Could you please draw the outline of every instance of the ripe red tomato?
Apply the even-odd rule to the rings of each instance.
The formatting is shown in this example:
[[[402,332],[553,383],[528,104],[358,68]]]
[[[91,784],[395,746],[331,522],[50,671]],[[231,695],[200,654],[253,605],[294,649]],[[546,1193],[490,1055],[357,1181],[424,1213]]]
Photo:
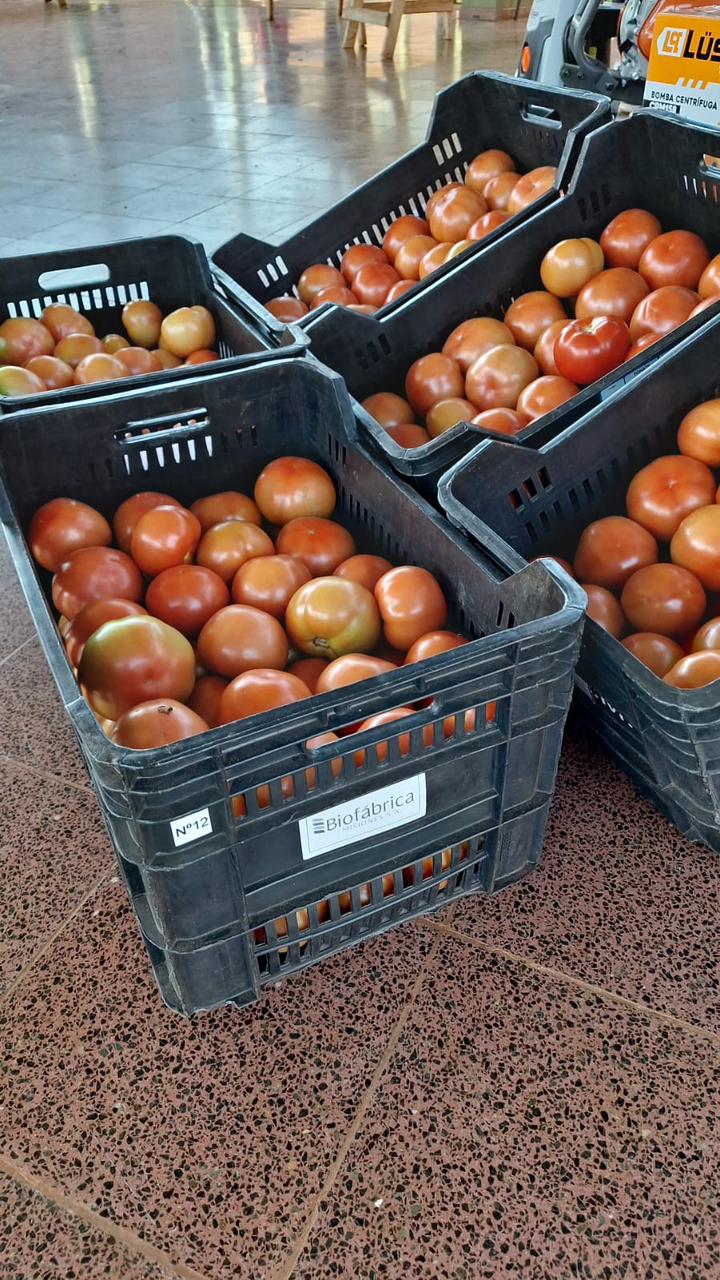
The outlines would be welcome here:
[[[471,421],[476,413],[476,406],[464,398],[452,398],[439,401],[431,407],[426,416],[426,430],[431,437],[435,438],[459,423]]]
[[[612,590],[619,589],[639,568],[656,563],[658,556],[658,548],[656,540],[648,531],[632,520],[621,516],[608,516],[593,522],[582,532],[574,557],[574,571],[580,582],[589,582]],[[641,627],[637,629],[657,629]]]
[[[704,270],[697,287],[697,291],[703,300],[714,298],[720,294],[720,254],[716,254],[710,261]]]
[[[246,671],[231,681],[223,693],[220,704],[220,723],[225,724],[293,704],[310,697],[310,691],[302,680],[288,672],[271,669],[255,669]]]
[[[414,449],[430,442],[429,433],[423,428],[413,423],[407,423],[386,429],[389,436],[403,448]]]
[[[279,622],[269,614],[245,605],[232,604],[221,609],[211,617],[200,632],[197,643],[198,656],[202,665],[206,670],[232,679],[243,672],[258,668],[282,669],[286,666],[288,654],[287,636]]]
[[[108,546],[112,539],[110,526],[103,516],[91,506],[71,498],[56,498],[42,505],[33,515],[28,534],[28,543],[35,562],[54,573],[73,551],[86,547]]]
[[[557,177],[557,169],[553,166],[541,166],[530,171],[518,179],[509,196],[506,210],[512,215],[519,213],[537,200],[555,185]]]
[[[306,565],[299,559],[283,555],[268,555],[251,559],[239,568],[232,581],[232,597],[234,602],[249,605],[268,613],[282,621],[290,600],[299,587],[310,580],[311,574]]]
[[[93,354],[105,353],[101,341],[93,335],[83,334],[71,334],[59,341],[51,353],[74,369],[86,358]],[[35,354],[50,354],[46,352],[38,352]]]
[[[702,239],[694,233],[683,230],[674,230],[658,236],[647,245],[640,259],[638,270],[653,290],[670,284],[695,290],[710,260],[710,255]]]
[[[623,646],[656,675],[662,678],[676,664],[683,655],[683,650],[680,645],[668,637],[658,633],[646,632],[640,632],[627,636],[622,642]]]
[[[429,217],[430,233],[438,242],[454,244],[466,238],[469,227],[487,212],[487,205],[482,195],[466,186],[450,190],[435,205]]]
[[[646,333],[652,333],[659,337],[676,328],[686,321],[699,300],[697,294],[685,288],[674,286],[665,286],[652,292],[638,304],[631,319],[630,326],[630,335],[633,343]]]
[[[573,321],[559,333],[554,349],[554,357],[559,373],[579,385],[586,385],[606,375],[621,363],[630,345],[630,333],[625,322],[612,317]]]
[[[587,616],[618,640],[625,629],[625,618],[619,603],[613,594],[605,588],[594,584],[582,583],[582,587],[588,596]]]
[[[694,689],[707,686],[720,678],[720,652],[710,650],[706,650],[701,652],[691,653],[680,659],[664,678],[665,682],[674,687],[685,689]]]
[[[711,649],[714,650],[720,650],[720,617],[714,617],[709,620],[700,627],[693,638],[691,648],[693,652]]]
[[[491,349],[476,359],[467,371],[465,388],[467,398],[481,410],[504,408],[514,409],[524,387],[537,378],[539,373],[538,365],[530,353],[521,347],[504,345]]]
[[[92,383],[123,379],[128,375],[128,371],[118,357],[102,352],[87,355],[75,365],[74,385],[88,385]]]
[[[131,556],[144,574],[153,577],[166,569],[189,561],[197,548],[202,532],[199,520],[189,511],[182,507],[169,504],[148,509],[138,517],[131,538]]]
[[[391,563],[382,557],[368,554],[361,554],[352,556],[340,564],[334,571],[335,575],[357,583],[372,592],[379,578],[393,567]]]
[[[124,617],[146,615],[147,611],[139,604],[132,601],[118,598],[106,598],[92,601],[82,607],[70,623],[64,638],[68,659],[73,667],[78,668],[85,644],[91,635],[106,622]]]
[[[413,419],[413,411],[408,401],[391,392],[380,392],[366,398],[362,403],[362,407],[385,428],[412,423]]]
[[[554,347],[558,336],[570,322],[568,318],[554,322],[542,332],[533,349],[533,355],[542,374],[546,376],[558,376],[558,372],[554,357]]]
[[[224,690],[229,682],[225,678],[215,675],[203,675],[198,678],[191,696],[188,701],[188,706],[207,723],[209,728],[217,727],[220,722],[219,717],[220,701]]]
[[[352,289],[356,275],[359,270],[368,263],[387,263],[389,260],[383,249],[378,246],[365,244],[354,244],[346,251],[342,259],[341,266],[342,273]]]
[[[599,272],[584,285],[575,301],[575,319],[582,319],[606,316],[613,316],[623,321],[629,325],[636,307],[649,293],[649,286],[639,273],[628,268],[617,267]]]
[[[74,308],[65,304],[54,304],[45,308],[39,320],[51,334],[56,344],[65,336],[84,333],[94,336],[95,332],[93,325],[88,319]]]
[[[684,518],[692,511],[715,502],[715,483],[713,475],[708,467],[690,457],[672,455],[656,459],[638,472],[629,486],[626,497],[628,515],[660,540],[669,541]]]
[[[141,347],[127,347],[119,348],[114,354],[114,358],[124,365],[126,372],[129,376],[142,375],[162,371],[162,364],[154,353]]]
[[[629,361],[641,352],[658,340],[660,335],[652,333],[646,333],[632,343],[624,359],[624,363]]]
[[[307,268],[302,274],[298,282],[298,291],[301,299],[306,305],[310,306],[319,292],[326,288],[335,287],[343,287],[345,282],[341,272],[327,264],[315,264]]]
[[[290,323],[303,318],[308,312],[308,306],[301,299],[288,295],[267,301],[264,305],[269,312],[283,323]]]
[[[174,699],[184,703],[193,690],[196,672],[195,656],[189,641],[177,631],[154,617],[145,616],[123,618],[107,622],[91,635],[85,645],[77,675],[94,710],[101,716],[115,720],[138,704],[155,698]]]
[[[525,387],[521,393],[517,403],[517,413],[525,425],[538,419],[554,410],[578,393],[579,387],[564,377],[548,375],[536,379]]]
[[[512,193],[518,181],[517,173],[507,171],[490,180],[482,191],[490,212],[503,212],[509,219],[510,215],[508,207]]]
[[[444,343],[443,354],[456,361],[464,375],[468,369],[479,356],[499,345],[515,345],[515,338],[507,325],[490,317],[481,317],[465,321],[454,329]]]
[[[301,679],[307,686],[312,694],[316,693],[317,684],[320,676],[328,664],[326,659],[314,657],[305,657],[289,665],[287,671]]]
[[[293,646],[305,655],[332,659],[349,653],[370,652],[379,641],[381,628],[377,604],[371,591],[356,582],[337,576],[316,577],[299,588],[290,600],[286,615],[287,632]]]
[[[130,553],[132,534],[139,517],[147,511],[159,506],[175,505],[180,506],[176,499],[164,493],[153,491],[145,491],[133,495],[120,504],[115,513],[113,520],[113,528],[115,539],[121,550]]]
[[[338,565],[356,552],[353,538],[342,525],[326,519],[311,517],[299,517],[284,525],[277,536],[275,547],[277,554],[298,558],[305,564],[313,577],[333,574]]]
[[[423,278],[433,270],[441,265],[440,256],[444,262],[448,259],[452,246],[446,249],[444,255],[437,255],[431,259],[430,254],[440,247],[435,239],[430,236],[416,236],[406,241],[397,254],[395,261],[395,268],[403,280],[413,282]]]
[[[439,401],[455,397],[463,397],[465,388],[463,375],[457,362],[443,353],[434,352],[420,358],[413,363],[407,373],[405,386],[407,398],[417,414],[425,415],[432,406]]]
[[[406,665],[429,659],[439,654],[451,651],[468,643],[468,639],[460,634],[447,631],[436,630],[423,635],[411,645],[404,660]]]
[[[499,209],[489,211],[472,224],[467,233],[467,239],[471,241],[478,241],[485,238],[509,220],[510,215]]]
[[[637,270],[642,254],[650,243],[661,234],[662,228],[657,218],[646,210],[634,208],[620,213],[608,223],[600,238],[600,245],[608,267],[625,267]]]
[[[516,411],[506,408],[486,409],[472,418],[472,424],[481,430],[503,435],[513,436],[525,429],[525,422]]]
[[[117,598],[138,602],[143,598],[143,582],[139,570],[132,560],[123,552],[109,547],[85,547],[72,552],[57,569],[52,582],[52,593],[53,601],[59,613],[72,620],[83,606],[94,600]]]
[[[519,296],[510,306],[504,315],[504,323],[510,330],[517,344],[532,352],[542,334],[553,324],[558,321],[568,322],[568,318],[560,299],[550,293],[542,291],[533,291]]]
[[[393,263],[400,248],[408,239],[418,235],[428,235],[430,230],[428,222],[424,219],[411,215],[405,215],[395,220],[385,235],[382,247],[390,262]]]
[[[371,262],[364,265],[356,274],[353,286],[353,292],[360,303],[380,307],[384,304],[390,288],[399,281],[401,273],[388,263],[375,263]]]
[[[384,305],[388,305],[397,300],[414,287],[415,281],[404,279],[400,279],[391,287],[386,296]]]
[[[633,630],[654,632],[678,639],[688,636],[697,626],[705,611],[706,597],[702,586],[695,574],[675,564],[658,563],[641,568],[628,579],[623,589],[620,603]]]
[[[318,678],[316,689],[318,695],[337,690],[396,669],[396,664],[388,660],[362,653],[349,653],[338,658],[328,664]]]
[[[487,149],[475,156],[468,166],[465,177],[466,185],[474,191],[484,193],[487,184],[502,174],[510,174],[517,182],[517,175],[512,157],[505,151],[498,149]]]
[[[202,566],[190,564],[179,564],[160,572],[148,586],[145,601],[148,612],[175,628],[188,637],[194,637],[214,614],[229,603],[229,594],[226,584],[217,574]]]
[[[225,583],[229,583],[242,565],[252,558],[269,556],[273,555],[273,544],[271,538],[255,524],[234,519],[213,526],[204,533],[196,550],[195,557],[197,563],[215,572]]]
[[[444,629],[448,613],[445,597],[436,578],[425,569],[409,565],[393,568],[379,580],[375,588],[375,595],[383,625],[385,637],[393,647],[406,651],[421,637],[432,631]]]
[[[687,413],[680,423],[677,440],[678,447],[681,453],[714,468],[720,466],[720,399],[712,399],[698,405]]]
[[[291,456],[284,456],[276,459],[264,467],[255,485],[254,494],[255,503],[266,520],[273,525],[283,525],[299,516],[330,516],[335,508],[336,490],[332,480],[325,469],[310,459]]]
[[[540,272],[543,285],[548,292],[558,298],[568,298],[576,296],[592,277],[602,270],[603,257],[598,245],[587,238],[573,238],[563,240],[554,245],[545,255],[542,261]]]
[[[418,267],[418,279],[422,280],[439,268],[447,261],[453,246],[449,243],[439,243],[432,242],[432,247],[428,249],[420,261]],[[405,281],[405,283],[411,284],[415,281]]]
[[[323,290],[315,296],[310,309],[311,311],[318,308],[326,303],[330,303],[341,306],[348,306],[357,304],[358,300],[353,291],[347,288],[332,287]]]
[[[416,714],[411,708],[401,707],[375,714],[361,723],[356,732],[361,733],[384,726]],[[367,749],[358,749],[354,754],[354,761],[356,768],[364,768],[368,749],[376,758],[378,763],[383,764],[388,757],[390,739],[383,739]],[[408,732],[397,735],[397,749],[400,757],[409,756],[411,748],[411,734]],[[422,732],[423,746],[428,747],[432,745],[433,735],[432,725],[424,725]]]
[[[714,591],[720,590],[720,506],[714,504],[698,508],[685,517],[674,534],[670,546],[671,557],[674,563],[691,571],[707,589]]]
[[[54,356],[47,355],[34,357],[27,362],[26,371],[36,375],[45,385],[48,390],[54,390],[63,389],[73,384],[74,377],[72,368]]]
[[[53,354],[55,343],[53,336],[43,324],[32,318],[17,317],[6,319],[0,326],[0,364],[24,366],[33,357]]]
[[[203,532],[217,524],[230,520],[239,520],[261,525],[261,514],[255,502],[244,494],[234,491],[224,491],[198,499],[188,508],[199,521]]]
[[[172,699],[153,699],[139,704],[123,714],[116,722],[110,736],[117,745],[135,750],[154,749],[209,731],[209,724],[189,707]]]

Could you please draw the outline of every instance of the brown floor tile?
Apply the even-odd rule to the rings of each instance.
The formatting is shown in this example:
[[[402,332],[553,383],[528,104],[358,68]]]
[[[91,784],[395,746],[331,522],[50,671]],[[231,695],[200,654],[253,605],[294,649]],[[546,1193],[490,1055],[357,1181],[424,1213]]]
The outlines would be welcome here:
[[[350,1150],[293,1275],[293,1280],[408,1278],[412,1280],[564,1280],[573,1276],[594,1280],[699,1280],[720,1274],[718,1211],[720,1156],[717,1045],[570,988],[450,938],[438,953],[366,1120]]]
[[[88,1224],[0,1173],[0,1275],[5,1280],[172,1280],[173,1272],[146,1260]]]
[[[429,932],[411,925],[329,961],[268,993],[259,1005],[246,1011],[222,1010],[190,1024],[163,1008],[122,889],[108,884],[63,932],[44,960],[0,1007],[0,1089],[6,1105],[0,1113],[0,1149],[33,1175],[44,1178],[187,1265],[213,1277],[269,1277],[284,1258],[304,1220],[308,1202],[316,1196],[383,1051],[432,940]]]
[[[468,898],[457,905],[453,925],[483,943],[502,948],[690,1021],[720,1030],[720,955],[717,944],[717,923],[720,912],[720,858],[702,846],[689,844],[641,795],[577,723],[566,733],[555,798],[549,819],[543,860],[537,873],[498,896]]]
[[[0,597],[2,604],[0,611],[0,664],[11,653],[34,633],[33,624],[15,573],[4,536],[0,531]]]
[[[81,785],[89,785],[82,758],[68,717],[62,705],[39,642],[35,638],[0,665],[0,755],[6,754],[39,770]]]
[[[33,772],[6,760],[2,764],[3,782],[0,896],[0,994],[16,977],[18,973],[104,875],[112,872],[115,863],[94,796],[43,778]]]

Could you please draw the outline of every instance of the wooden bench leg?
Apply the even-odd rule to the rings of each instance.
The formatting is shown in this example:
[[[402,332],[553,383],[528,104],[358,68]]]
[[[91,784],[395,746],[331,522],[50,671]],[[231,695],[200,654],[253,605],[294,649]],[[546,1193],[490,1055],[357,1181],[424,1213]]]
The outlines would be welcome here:
[[[400,24],[404,11],[404,0],[391,0],[388,23],[381,56],[383,60],[389,60],[393,58],[395,48],[398,36]]]
[[[345,31],[342,46],[344,49],[353,50],[354,48],[360,24],[356,21],[350,21],[345,24]]]
[[[363,49],[367,47],[367,29],[366,24],[362,23],[360,27],[360,45]]]
[[[270,23],[274,20],[274,0],[266,0],[266,13],[267,19]]]

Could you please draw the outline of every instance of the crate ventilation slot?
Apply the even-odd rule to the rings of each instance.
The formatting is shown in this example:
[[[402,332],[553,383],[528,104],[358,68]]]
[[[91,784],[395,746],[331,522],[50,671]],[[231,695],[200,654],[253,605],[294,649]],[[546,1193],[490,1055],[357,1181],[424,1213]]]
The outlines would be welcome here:
[[[7,314],[9,318],[39,318],[47,306],[58,304],[68,305],[81,312],[93,311],[124,306],[128,301],[146,300],[150,297],[149,284],[144,281],[127,285],[96,287],[42,295],[29,299],[23,299],[7,303]]]

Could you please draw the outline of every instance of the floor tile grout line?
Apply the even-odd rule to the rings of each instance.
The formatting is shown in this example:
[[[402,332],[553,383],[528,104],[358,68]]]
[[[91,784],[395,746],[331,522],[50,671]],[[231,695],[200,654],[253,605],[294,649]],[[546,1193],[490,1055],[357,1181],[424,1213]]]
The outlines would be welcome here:
[[[105,1217],[80,1200],[68,1195],[58,1187],[31,1173],[0,1152],[0,1172],[27,1190],[42,1197],[48,1203],[84,1222],[91,1228],[101,1232],[121,1246],[130,1250],[147,1261],[163,1268],[177,1280],[212,1280],[212,1278],[184,1264],[174,1262],[164,1251],[149,1243],[132,1231]]]
[[[88,783],[79,783],[63,777],[50,771],[43,771],[27,761],[0,749],[0,761],[4,761],[17,767],[27,770],[44,781],[67,786],[80,791],[84,794],[95,796],[96,794],[92,786]]]
[[[23,641],[0,659],[0,668],[4,665],[30,643],[35,637],[34,633],[32,633]]]
[[[442,944],[442,936],[438,936],[422,963],[412,987],[373,1073],[369,1084],[361,1098],[352,1120],[346,1131],[333,1161],[313,1202],[302,1227],[284,1262],[273,1276],[271,1280],[290,1280],[309,1240],[318,1218],[321,1201],[330,1194],[355,1139],[375,1098],[384,1073],[395,1052],[423,984],[431,970],[431,966]]]
[[[78,915],[99,890],[117,874],[117,867],[113,864],[94,882],[92,886],[81,898],[72,910],[57,926],[24,966],[7,988],[0,992],[0,1007],[17,989],[20,984],[35,966],[47,953],[68,926]]]
[[[430,931],[452,937],[488,954],[516,963],[554,980],[563,982],[589,994],[597,996],[608,1002],[639,1013],[688,1033],[697,1038],[720,1046],[720,1034],[710,1029],[678,1017],[641,1001],[636,1001],[596,984],[590,983],[564,971],[548,966],[505,948],[493,946],[475,939],[458,928],[428,919],[419,922]]]

